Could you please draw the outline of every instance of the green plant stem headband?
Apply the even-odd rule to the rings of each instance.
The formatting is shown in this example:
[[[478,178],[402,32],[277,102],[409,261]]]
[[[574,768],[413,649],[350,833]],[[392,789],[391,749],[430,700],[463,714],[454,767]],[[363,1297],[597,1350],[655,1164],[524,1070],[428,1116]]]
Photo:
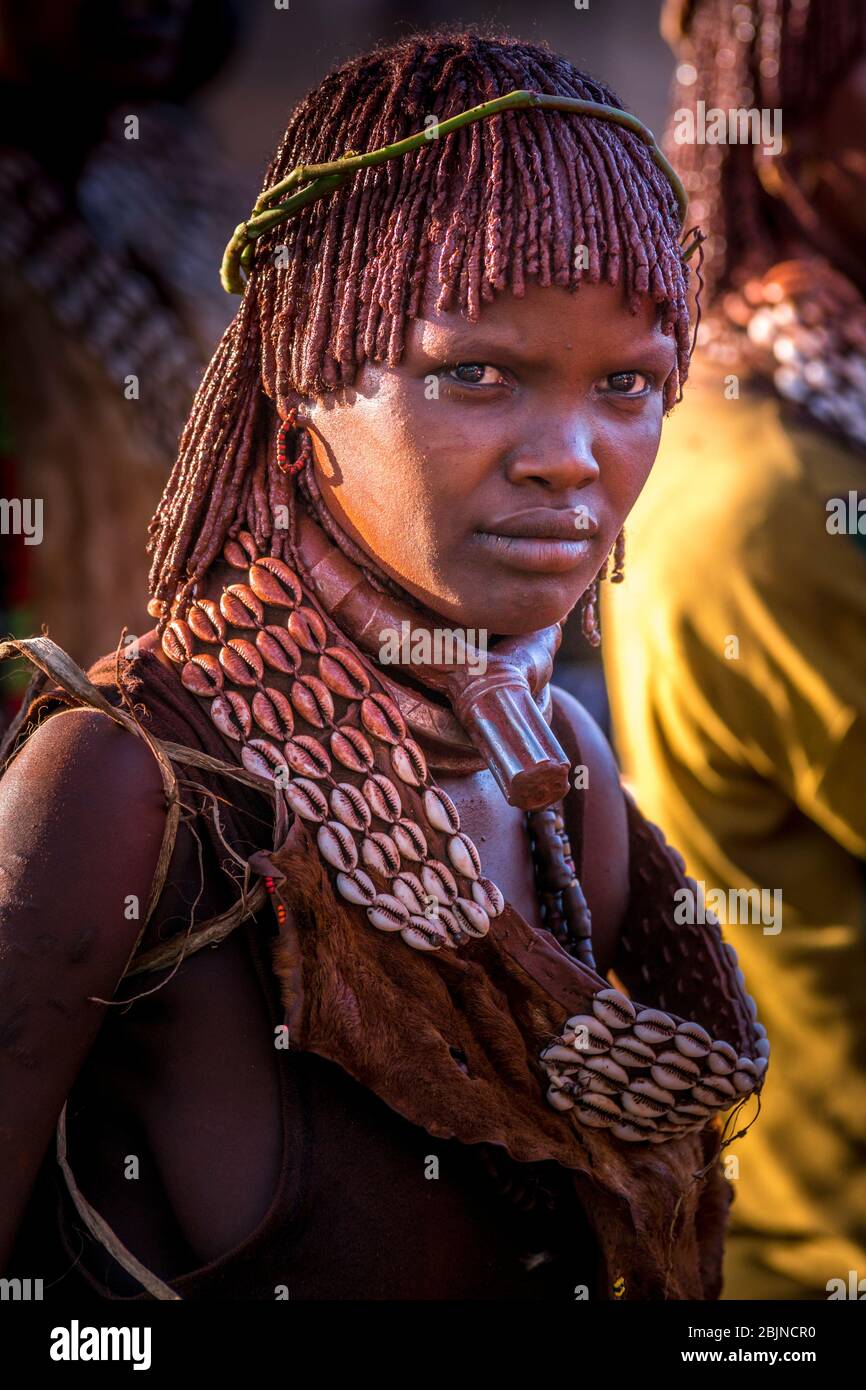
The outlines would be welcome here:
[[[220,276],[223,287],[229,293],[243,294],[245,283],[243,272],[249,269],[255,240],[273,227],[290,218],[302,208],[339,187],[355,171],[383,163],[422,147],[429,141],[502,111],[531,108],[569,112],[611,121],[632,132],[648,147],[655,163],[668,179],[678,203],[681,228],[685,222],[688,198],[683,184],[656,143],[653,133],[629,112],[604,104],[524,90],[517,90],[469,109],[398,142],[361,154],[351,151],[341,158],[321,164],[297,166],[282,180],[259,196],[249,220],[238,225],[227,246],[222,261]],[[697,231],[682,252],[683,259],[689,259],[704,238]],[[291,192],[285,201],[269,206],[273,200]]]

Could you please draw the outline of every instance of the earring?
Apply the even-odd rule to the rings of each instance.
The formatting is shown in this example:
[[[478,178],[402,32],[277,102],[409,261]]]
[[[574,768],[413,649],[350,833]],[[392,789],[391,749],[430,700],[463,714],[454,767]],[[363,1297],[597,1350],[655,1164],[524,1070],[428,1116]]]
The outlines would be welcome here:
[[[581,629],[584,637],[590,645],[597,648],[601,642],[598,618],[599,583],[607,577],[610,556],[607,556],[596,577],[585,591],[581,601]],[[612,552],[614,568],[610,578],[610,583],[618,583],[624,580],[625,534],[624,528],[618,535]]]
[[[617,537],[615,544],[613,553],[614,557],[614,570],[611,576],[611,583],[619,583],[623,581],[624,577],[625,543],[625,530],[623,528]]]
[[[276,441],[276,461],[279,471],[291,477],[301,472],[312,458],[312,444],[309,432],[305,429],[300,429],[301,436],[300,449],[292,460],[287,460],[287,438],[289,433],[300,430],[297,421],[298,412],[296,407],[292,407],[278,429]]]
[[[583,594],[581,601],[581,630],[584,637],[591,646],[598,647],[601,641],[597,616],[598,588],[598,578],[595,578]]]

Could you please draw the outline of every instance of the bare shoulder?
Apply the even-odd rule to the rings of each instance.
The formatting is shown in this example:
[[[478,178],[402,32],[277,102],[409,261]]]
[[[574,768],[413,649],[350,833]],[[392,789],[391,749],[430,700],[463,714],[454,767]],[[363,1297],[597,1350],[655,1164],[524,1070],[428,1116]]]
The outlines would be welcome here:
[[[156,809],[157,800],[164,816],[164,807],[161,776],[154,756],[143,740],[97,710],[85,707],[57,711],[39,725],[7,765],[0,782],[0,801],[17,795],[22,785],[29,786],[34,805],[47,799],[51,804],[85,802],[89,812],[97,815],[105,808],[134,800],[138,812]]]
[[[629,897],[629,845],[627,813],[619,771],[609,743],[593,718],[577,699],[559,687],[552,686],[557,735],[574,769],[581,765],[586,772],[565,800],[566,817],[571,833],[578,822],[577,797],[582,798],[582,825],[581,881],[593,918],[593,936],[596,959],[602,974],[611,961]]]
[[[52,893],[55,902],[64,904],[63,921],[100,920],[100,905],[104,903],[113,921],[113,933],[134,937],[135,921],[112,910],[123,887],[126,896],[150,885],[165,824],[165,800],[159,768],[144,741],[93,709],[71,709],[51,714],[31,735],[0,778],[0,862],[3,866],[2,894],[6,912]]]

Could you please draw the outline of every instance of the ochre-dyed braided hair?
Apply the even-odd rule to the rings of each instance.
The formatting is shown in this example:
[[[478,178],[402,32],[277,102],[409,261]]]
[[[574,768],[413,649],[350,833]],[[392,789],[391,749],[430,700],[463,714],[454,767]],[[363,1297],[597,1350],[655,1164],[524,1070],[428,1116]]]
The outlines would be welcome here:
[[[726,112],[732,109],[782,110],[782,130],[790,136],[827,97],[827,92],[866,51],[866,2],[856,0],[667,0],[662,17],[662,31],[679,58],[671,98],[672,119],[663,143],[690,196],[690,217],[707,231],[703,272],[710,306],[714,297],[765,271],[787,255],[787,239],[795,226],[784,201],[767,191],[758,173],[762,160],[771,165],[777,157],[764,155],[760,144],[677,144],[674,138],[677,110],[694,110],[698,101]]]
[[[275,425],[274,404],[283,417],[299,400],[351,384],[364,361],[399,363],[407,319],[420,314],[433,243],[443,242],[437,309],[458,308],[473,320],[497,292],[521,293],[527,280],[575,288],[582,279],[624,286],[631,307],[647,294],[659,304],[660,325],[677,343],[677,367],[666,384],[665,407],[672,407],[687,375],[689,352],[688,271],[680,253],[678,209],[672,187],[638,136],[608,121],[556,112],[509,111],[449,134],[402,158],[355,174],[340,188],[257,240],[242,303],[209,365],[180,441],[179,456],[150,527],[150,595],[162,629],[170,616],[185,613],[197,583],[220,552],[227,536],[247,527],[262,551],[286,557],[287,532],[274,528],[273,517],[289,486],[269,446]],[[463,31],[422,34],[375,50],[334,71],[298,105],[264,180],[267,189],[299,164],[317,163],[390,143],[484,101],[520,88],[620,106],[614,93],[541,46]]]

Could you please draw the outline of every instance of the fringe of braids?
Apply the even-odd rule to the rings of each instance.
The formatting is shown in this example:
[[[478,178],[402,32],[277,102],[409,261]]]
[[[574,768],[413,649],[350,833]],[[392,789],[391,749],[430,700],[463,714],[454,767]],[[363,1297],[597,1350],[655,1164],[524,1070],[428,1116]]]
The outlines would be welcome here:
[[[756,163],[765,158],[759,145],[677,144],[674,139],[677,110],[693,110],[700,99],[708,109],[780,109],[786,131],[801,125],[827,96],[827,92],[866,51],[866,0],[703,0],[668,0],[662,14],[662,30],[679,57],[669,106],[673,115],[664,140],[665,151],[680,175],[690,199],[690,217],[708,232],[703,270],[710,308],[715,296],[766,270],[785,255],[786,237],[793,226],[783,202],[764,191]]]
[[[458,308],[473,320],[498,292],[522,293],[527,280],[575,288],[582,279],[624,286],[631,308],[648,295],[660,306],[660,325],[676,342],[679,366],[667,383],[665,407],[671,409],[687,376],[689,352],[688,270],[680,255],[678,214],[673,191],[640,139],[613,123],[568,114],[531,111],[503,113],[436,140],[403,158],[359,172],[342,187],[259,239],[241,305],[204,375],[180,442],[179,455],[149,530],[151,608],[163,627],[170,617],[185,614],[198,583],[229,537],[246,527],[263,551],[287,558],[288,533],[273,526],[274,508],[286,499],[287,479],[277,470],[270,444],[275,426],[274,405],[284,414],[296,401],[350,385],[364,361],[399,363],[407,318],[419,316],[433,245],[442,242],[437,309]],[[315,163],[393,142],[423,128],[427,117],[441,119],[519,87],[620,106],[617,95],[544,48],[515,40],[441,30],[380,47],[334,71],[298,105],[265,177],[266,188],[301,163]]]

